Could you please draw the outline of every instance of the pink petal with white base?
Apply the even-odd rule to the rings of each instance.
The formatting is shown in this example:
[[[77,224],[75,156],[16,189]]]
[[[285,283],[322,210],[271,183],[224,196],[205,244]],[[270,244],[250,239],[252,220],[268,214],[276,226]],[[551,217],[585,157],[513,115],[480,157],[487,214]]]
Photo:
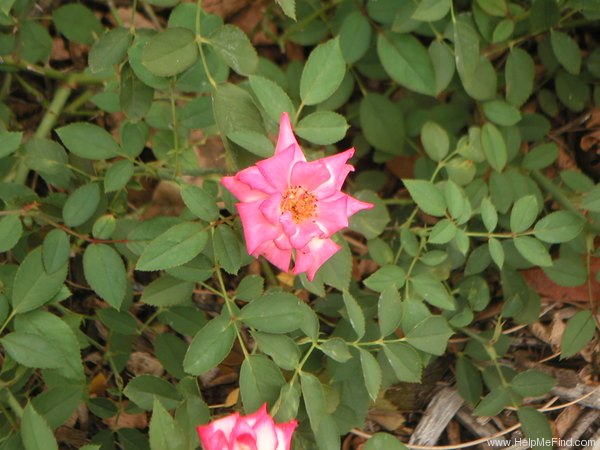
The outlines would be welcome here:
[[[312,281],[317,271],[327,260],[341,249],[341,247],[330,239],[314,239],[303,249],[296,252],[296,258],[294,270],[294,274],[306,272],[309,281]]]
[[[275,427],[275,424],[273,420],[270,416],[266,415],[258,420],[253,427],[256,437],[257,448],[260,450],[263,449],[276,449],[278,445],[278,439]]]
[[[293,186],[301,186],[309,191],[314,191],[329,180],[330,174],[326,166],[318,161],[308,162],[301,162],[296,163],[291,170],[290,185]]]
[[[327,199],[318,203],[317,216],[317,225],[324,231],[327,236],[331,236],[338,231],[348,226],[347,204],[348,196],[344,194],[331,200]]]
[[[271,241],[277,237],[280,233],[279,229],[266,219],[260,208],[261,200],[248,203],[237,203],[236,206],[240,215],[241,220],[245,224],[244,229],[244,235],[246,242],[247,249],[250,254],[254,253],[260,245],[267,241]]]
[[[292,253],[291,249],[282,249],[276,246],[274,242],[266,242],[257,248],[253,254],[258,255],[258,254],[262,255],[270,262],[281,270],[287,272],[289,269]]]
[[[290,120],[288,113],[284,112],[280,119],[280,125],[279,130],[278,139],[275,151],[275,155],[291,146],[299,147],[298,143],[293,132]]]
[[[214,421],[207,425],[201,425],[196,428],[202,442],[207,444],[212,441],[212,437],[221,433],[228,439],[239,418],[239,414],[237,412],[233,414]],[[213,450],[211,447],[204,450]]]
[[[291,170],[295,162],[294,148],[290,147],[270,158],[257,162],[256,166],[267,181],[279,192],[283,193],[288,188]]]
[[[276,431],[278,439],[278,445],[275,450],[290,450],[293,433],[296,428],[298,424],[296,420],[292,420],[289,422],[280,424],[276,424]]]

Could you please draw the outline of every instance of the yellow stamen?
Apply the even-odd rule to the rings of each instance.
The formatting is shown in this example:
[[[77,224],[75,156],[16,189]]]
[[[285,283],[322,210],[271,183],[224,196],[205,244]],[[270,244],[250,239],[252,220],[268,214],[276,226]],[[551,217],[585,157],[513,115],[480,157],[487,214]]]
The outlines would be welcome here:
[[[308,219],[313,219],[316,217],[317,201],[316,196],[300,186],[292,186],[286,190],[280,205],[282,213],[288,211],[291,213],[293,221],[298,224]]]

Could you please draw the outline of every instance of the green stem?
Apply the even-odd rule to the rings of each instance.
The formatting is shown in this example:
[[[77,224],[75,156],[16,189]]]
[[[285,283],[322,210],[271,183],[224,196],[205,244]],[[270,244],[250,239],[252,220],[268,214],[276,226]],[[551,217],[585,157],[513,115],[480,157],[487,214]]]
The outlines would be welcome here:
[[[6,394],[8,402],[9,405],[16,415],[17,415],[19,419],[21,419],[23,415],[23,408],[21,405],[14,396],[10,389],[6,389]]]
[[[44,138],[50,133],[56,122],[64,106],[72,91],[72,88],[66,85],[63,85],[56,90],[54,97],[40,123],[34,135],[34,138]],[[14,180],[17,184],[25,184],[29,170],[23,159],[19,161]]]
[[[107,78],[93,75],[86,73],[66,73],[49,67],[45,67],[30,63],[26,61],[16,59],[10,56],[3,56],[3,65],[27,71],[41,76],[45,78],[49,78],[64,81],[69,84],[84,85],[96,85],[105,83],[109,79]]]

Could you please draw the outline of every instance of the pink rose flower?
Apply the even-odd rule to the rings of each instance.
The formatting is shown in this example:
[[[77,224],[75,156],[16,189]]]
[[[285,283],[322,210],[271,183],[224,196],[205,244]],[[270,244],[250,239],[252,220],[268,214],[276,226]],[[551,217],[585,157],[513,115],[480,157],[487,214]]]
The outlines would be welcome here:
[[[199,425],[197,429],[204,450],[290,450],[292,435],[297,425],[297,421],[293,420],[282,424],[276,424],[271,416],[267,412],[265,403],[259,410],[252,414],[242,417],[238,412],[214,421],[207,425]]]
[[[279,134],[274,156],[241,171],[232,177],[223,177],[222,182],[240,202],[236,205],[242,221],[248,253],[256,257],[261,255],[283,271],[288,272],[293,252],[295,257],[294,274],[306,272],[309,280],[313,279],[320,266],[342,248],[329,238],[338,231],[348,226],[348,218],[360,210],[372,208],[373,204],[362,202],[340,191],[347,175],[355,169],[346,162],[354,155],[354,148],[342,153],[308,162],[293,133],[288,114],[284,113],[281,118]]]

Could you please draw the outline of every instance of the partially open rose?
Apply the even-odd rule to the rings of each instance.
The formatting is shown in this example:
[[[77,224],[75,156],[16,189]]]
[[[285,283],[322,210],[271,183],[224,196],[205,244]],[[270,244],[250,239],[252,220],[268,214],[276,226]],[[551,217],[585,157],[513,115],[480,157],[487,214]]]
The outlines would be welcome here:
[[[338,231],[348,226],[348,218],[360,210],[371,208],[373,204],[362,202],[340,191],[347,175],[355,169],[346,162],[355,154],[353,149],[328,157],[308,162],[294,136],[288,114],[284,113],[281,118],[278,140],[274,156],[241,171],[232,177],[223,177],[222,183],[241,201],[236,205],[242,221],[248,253],[254,256],[262,255],[284,272],[289,270],[293,251],[295,255],[294,274],[306,272],[309,280],[313,279],[320,266],[341,248],[330,237]]]
[[[292,435],[297,425],[295,420],[281,424],[276,424],[273,419],[267,412],[265,403],[256,413],[245,416],[235,413],[212,422],[207,425],[198,426],[197,430],[204,450],[290,450]]]

